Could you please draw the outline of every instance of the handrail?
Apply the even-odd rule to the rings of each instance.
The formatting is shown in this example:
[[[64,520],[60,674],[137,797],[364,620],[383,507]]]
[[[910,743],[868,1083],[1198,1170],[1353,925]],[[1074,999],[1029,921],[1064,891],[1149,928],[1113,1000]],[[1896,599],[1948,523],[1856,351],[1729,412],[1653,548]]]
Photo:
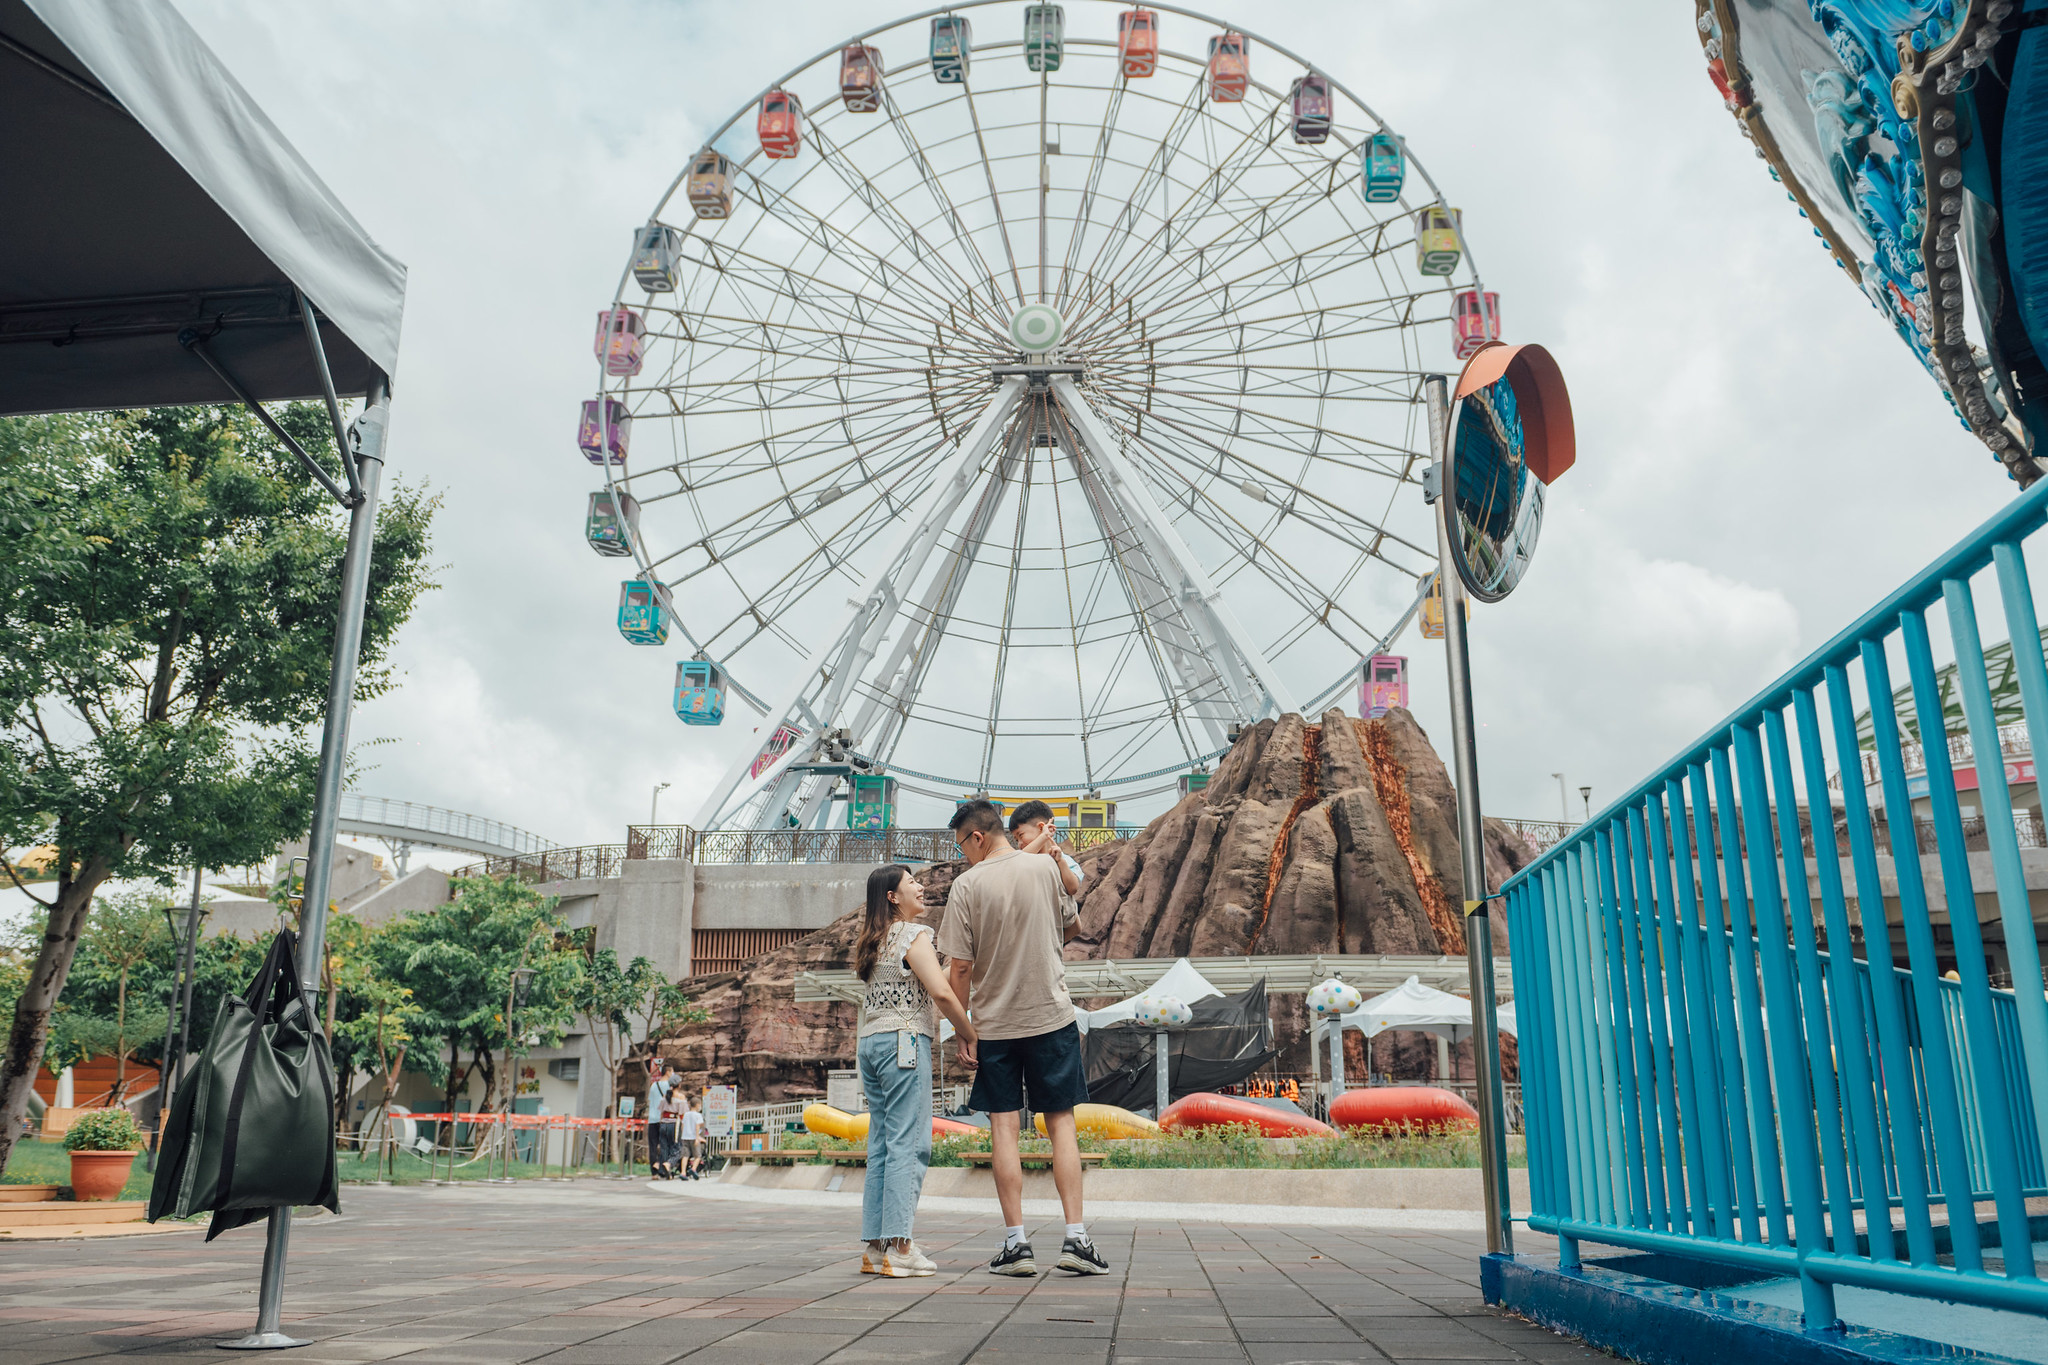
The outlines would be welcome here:
[[[428,843],[450,840],[445,846],[471,851],[523,855],[553,847],[551,841],[508,823],[458,811],[409,801],[344,792],[340,799],[338,817],[342,830],[392,837],[415,836],[417,842]]]
[[[2048,481],[2017,499],[1505,884],[1530,1156],[1532,1229],[1557,1235],[1567,1264],[1584,1240],[1798,1277],[1808,1329],[1834,1324],[1834,1286],[1844,1284],[2048,1315],[2048,1283],[2036,1277],[2026,1200],[2048,1193],[2048,1012],[2020,849],[2043,842],[2038,816],[2013,808],[1977,613],[1977,588],[1996,594],[2010,639],[2039,638],[2023,543],[2048,520]],[[1982,816],[1966,822],[1957,796],[1955,742],[1925,748],[1925,791],[1910,783],[1895,698],[1906,699],[1924,734],[1945,732],[1927,615],[1939,605],[1950,637]],[[2048,667],[2037,650],[2013,653],[2029,751],[2048,743]],[[1987,960],[1970,854],[1988,854],[2006,961]],[[1860,773],[1858,697],[1871,705],[1876,797],[1858,780],[1829,786],[1829,769]],[[1831,831],[1829,856],[1813,856],[1813,829]],[[1986,1245],[1997,1244],[2003,1269],[1987,1269]],[[1904,962],[1895,962],[1893,923],[1903,930]],[[1931,806],[1926,818],[1904,818],[1919,798]]]

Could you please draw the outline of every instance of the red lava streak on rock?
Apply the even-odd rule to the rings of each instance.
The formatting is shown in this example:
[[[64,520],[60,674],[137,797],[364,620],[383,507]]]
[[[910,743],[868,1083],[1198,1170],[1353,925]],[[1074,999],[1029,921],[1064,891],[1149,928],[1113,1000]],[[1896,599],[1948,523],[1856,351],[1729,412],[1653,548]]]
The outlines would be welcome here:
[[[1462,915],[1453,906],[1436,876],[1416,847],[1405,767],[1394,753],[1383,721],[1360,720],[1355,723],[1373,773],[1375,786],[1394,840],[1410,869],[1418,895],[1446,953],[1456,955],[1466,952]]]

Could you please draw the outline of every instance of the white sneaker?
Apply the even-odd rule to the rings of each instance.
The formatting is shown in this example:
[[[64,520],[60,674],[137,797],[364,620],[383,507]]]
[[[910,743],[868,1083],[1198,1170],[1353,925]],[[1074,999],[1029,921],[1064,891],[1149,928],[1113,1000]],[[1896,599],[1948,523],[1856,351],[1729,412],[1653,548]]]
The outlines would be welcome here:
[[[884,1258],[880,1250],[872,1245],[864,1243],[861,1258],[860,1274],[883,1274],[882,1263]]]
[[[927,1257],[916,1243],[912,1242],[905,1252],[892,1252],[891,1255],[905,1261],[920,1275],[930,1275],[935,1273],[937,1268],[935,1263]]]
[[[886,1277],[903,1278],[934,1275],[936,1268],[935,1264],[924,1258],[913,1249],[909,1251],[900,1250],[891,1245],[885,1247],[882,1253],[880,1273]]]

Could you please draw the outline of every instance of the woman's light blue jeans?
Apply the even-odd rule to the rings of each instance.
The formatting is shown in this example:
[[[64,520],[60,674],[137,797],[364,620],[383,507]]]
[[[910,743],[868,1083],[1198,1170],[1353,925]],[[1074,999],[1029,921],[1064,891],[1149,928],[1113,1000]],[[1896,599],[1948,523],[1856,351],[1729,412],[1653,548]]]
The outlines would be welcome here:
[[[870,1116],[862,1212],[862,1240],[911,1239],[914,1216],[930,1156],[932,1127],[931,1038],[918,1035],[918,1064],[914,1069],[897,1066],[897,1034],[893,1031],[860,1038],[857,1051],[858,1069]]]

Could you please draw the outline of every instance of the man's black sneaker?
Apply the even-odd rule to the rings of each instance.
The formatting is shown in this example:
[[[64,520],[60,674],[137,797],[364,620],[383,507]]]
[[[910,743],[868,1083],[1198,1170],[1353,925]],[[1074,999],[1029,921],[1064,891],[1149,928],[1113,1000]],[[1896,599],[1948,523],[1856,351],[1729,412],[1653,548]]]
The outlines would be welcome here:
[[[989,1262],[989,1270],[991,1274],[1011,1276],[1035,1276],[1037,1272],[1031,1244],[1026,1241],[1011,1246],[1007,1245]]]
[[[1064,1240],[1058,1266],[1061,1270],[1086,1275],[1106,1274],[1109,1269],[1106,1261],[1092,1240],[1084,1241],[1069,1237]]]

